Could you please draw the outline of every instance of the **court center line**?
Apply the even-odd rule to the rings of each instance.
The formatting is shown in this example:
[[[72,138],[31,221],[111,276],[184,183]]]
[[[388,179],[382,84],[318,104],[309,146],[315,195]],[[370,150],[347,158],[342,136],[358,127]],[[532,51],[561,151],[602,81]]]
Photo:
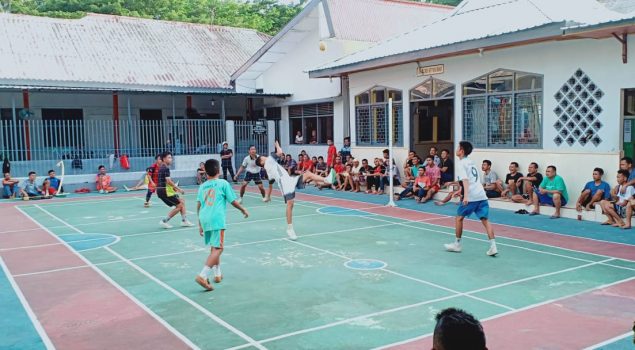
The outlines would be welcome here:
[[[29,304],[21,290],[19,286],[16,282],[1,256],[0,257],[0,267],[3,271],[12,288],[28,316],[33,326],[40,337],[43,343],[47,349],[55,349],[55,347],[35,314]]]
[[[178,291],[157,278],[140,267],[116,252],[107,246],[103,248],[145,276],[165,289],[169,291],[180,299],[189,304],[219,324],[232,332],[251,344],[253,346],[262,350],[266,350],[266,348],[244,333],[228,323],[199,304],[195,302]],[[53,218],[79,233],[84,233],[77,228],[36,205],[39,209],[43,211]]]
[[[182,341],[188,346],[196,350],[200,350],[200,348],[167,322],[167,321],[160,317],[144,304],[141,302],[129,292],[111,278],[104,272],[82,255],[73,249],[70,245],[66,244],[50,230],[34,219],[19,207],[14,207],[19,211],[28,219],[40,227],[46,232],[66,246],[69,251],[83,261],[102,277],[144,311],[162,325],[175,336]],[[37,207],[42,211],[51,215],[53,215],[41,207]]]

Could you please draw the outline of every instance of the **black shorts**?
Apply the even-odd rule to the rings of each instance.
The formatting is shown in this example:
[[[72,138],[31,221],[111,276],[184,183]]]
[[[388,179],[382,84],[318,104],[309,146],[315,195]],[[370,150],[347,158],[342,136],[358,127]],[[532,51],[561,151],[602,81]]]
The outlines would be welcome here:
[[[179,205],[180,203],[179,197],[177,195],[169,196],[168,197],[166,193],[157,193],[157,195],[167,206],[172,207]]]
[[[261,178],[259,173],[254,173],[246,172],[243,181],[247,183],[248,183],[253,180],[255,184],[261,184],[262,182]]]

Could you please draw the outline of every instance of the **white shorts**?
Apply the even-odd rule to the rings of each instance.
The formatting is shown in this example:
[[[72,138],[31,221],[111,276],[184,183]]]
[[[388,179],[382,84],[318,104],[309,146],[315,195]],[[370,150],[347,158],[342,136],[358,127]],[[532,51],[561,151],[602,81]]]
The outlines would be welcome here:
[[[280,178],[278,182],[279,187],[285,200],[285,204],[288,200],[291,200],[295,198],[296,189],[300,189],[304,188],[304,183],[302,175],[298,176],[291,176],[287,175]]]

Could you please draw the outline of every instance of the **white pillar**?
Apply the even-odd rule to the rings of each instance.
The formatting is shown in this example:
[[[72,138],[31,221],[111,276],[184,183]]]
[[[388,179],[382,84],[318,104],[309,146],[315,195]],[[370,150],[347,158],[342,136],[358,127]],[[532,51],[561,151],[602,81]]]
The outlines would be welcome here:
[[[225,130],[226,136],[225,140],[228,144],[228,148],[234,150],[234,155],[232,158],[232,166],[235,170],[236,169],[235,165],[236,161],[235,140],[235,134],[234,121],[230,120],[225,122],[225,124],[226,132]]]
[[[276,131],[275,128],[275,122],[271,120],[267,120],[267,126],[268,146],[269,150],[267,154],[268,154],[275,151],[275,144],[274,146],[275,140]]]

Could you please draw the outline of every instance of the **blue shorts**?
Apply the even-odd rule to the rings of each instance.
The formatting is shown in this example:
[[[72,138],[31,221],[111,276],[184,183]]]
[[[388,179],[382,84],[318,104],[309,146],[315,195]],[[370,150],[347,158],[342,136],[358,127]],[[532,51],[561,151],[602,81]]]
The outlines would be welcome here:
[[[457,215],[463,217],[467,217],[474,213],[479,220],[488,219],[489,213],[489,207],[488,200],[483,200],[479,201],[469,202],[465,205],[461,202],[457,210]]]
[[[555,206],[553,201],[553,197],[548,194],[541,194],[539,189],[537,188],[534,190],[539,199],[539,203],[544,205]],[[561,196],[561,206],[566,206],[567,202],[565,198]]]

